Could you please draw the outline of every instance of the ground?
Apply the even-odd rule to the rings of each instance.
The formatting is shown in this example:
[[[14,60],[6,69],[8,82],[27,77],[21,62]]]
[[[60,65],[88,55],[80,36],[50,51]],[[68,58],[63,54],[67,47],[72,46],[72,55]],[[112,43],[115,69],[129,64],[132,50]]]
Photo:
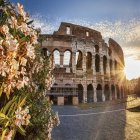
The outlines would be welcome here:
[[[94,108],[88,109],[82,109],[78,106],[53,106],[54,110],[59,112],[60,120],[60,125],[53,130],[53,136],[54,140],[139,140],[140,138],[140,112],[130,112],[132,111],[126,109],[126,107],[125,103],[120,103],[118,104],[114,104],[110,105],[106,104],[103,104]]]

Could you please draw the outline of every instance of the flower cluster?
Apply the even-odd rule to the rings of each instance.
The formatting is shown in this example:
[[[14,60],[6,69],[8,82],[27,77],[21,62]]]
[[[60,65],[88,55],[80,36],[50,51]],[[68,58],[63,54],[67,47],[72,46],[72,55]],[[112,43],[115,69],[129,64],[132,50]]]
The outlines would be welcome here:
[[[29,113],[29,108],[27,105],[27,107],[23,109],[20,107],[16,110],[15,115],[15,125],[19,127],[22,125],[28,125],[30,123],[30,119],[31,117]]]
[[[4,136],[4,140],[11,140],[13,135],[13,130],[11,130]]]
[[[6,21],[5,19],[4,24],[0,25],[0,66],[1,64],[0,71],[0,77],[2,80],[2,92],[4,92],[8,94],[15,88],[19,89],[28,84],[29,79],[28,78],[26,67],[27,61],[32,60],[36,57],[35,56],[34,47],[37,42],[37,33],[33,28],[28,25],[28,20],[29,20],[28,16],[26,12],[24,12],[23,6],[19,4],[17,4],[16,8],[11,5],[10,5],[3,7],[3,12],[4,12],[6,16]]]
[[[51,137],[52,130],[54,127],[55,126],[57,125],[57,127],[60,123],[59,116],[58,118],[58,113],[56,112],[57,113],[53,116],[49,116],[47,127],[47,130],[46,131],[48,140],[51,140],[52,136]]]

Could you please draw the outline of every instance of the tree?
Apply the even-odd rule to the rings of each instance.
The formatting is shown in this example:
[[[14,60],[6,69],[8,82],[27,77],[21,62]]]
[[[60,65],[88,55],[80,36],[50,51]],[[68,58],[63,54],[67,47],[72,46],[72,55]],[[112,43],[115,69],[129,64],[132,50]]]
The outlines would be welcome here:
[[[38,48],[37,43],[38,34],[36,30],[34,30],[31,24],[34,21],[30,21],[28,14],[24,11],[23,6],[18,3],[17,6],[11,5],[8,1],[4,0],[0,0],[0,60],[0,100],[3,102],[0,102],[0,136],[1,140],[7,140],[13,139],[18,137],[19,133],[25,137],[21,138],[29,138],[26,136],[26,132],[34,135],[32,131],[35,126],[35,123],[41,125],[36,125],[37,129],[42,126],[42,122],[39,122],[44,119],[38,117],[36,121],[34,115],[38,113],[42,114],[42,111],[46,111],[49,115],[47,119],[45,124],[47,129],[45,130],[49,130],[59,121],[57,115],[51,109],[51,103],[46,100],[44,93],[45,89],[46,91],[48,87],[45,82],[50,83],[52,79],[44,79],[48,77],[39,78],[45,73],[49,78],[51,73],[48,66],[50,61],[41,58],[37,55],[35,55],[39,52],[35,53],[35,48]],[[50,139],[51,131],[50,131],[45,134],[43,130],[42,134],[45,138]],[[45,61],[49,63],[42,69]],[[53,126],[50,126],[50,121],[53,121]],[[40,104],[37,103],[42,100],[43,102]],[[36,65],[41,66],[36,69]],[[39,106],[42,107],[40,113]],[[41,76],[36,78],[35,77],[36,75]],[[31,126],[30,120],[33,124]],[[45,126],[41,128],[45,129]],[[35,136],[30,137],[35,138]],[[38,99],[35,97],[38,96]]]

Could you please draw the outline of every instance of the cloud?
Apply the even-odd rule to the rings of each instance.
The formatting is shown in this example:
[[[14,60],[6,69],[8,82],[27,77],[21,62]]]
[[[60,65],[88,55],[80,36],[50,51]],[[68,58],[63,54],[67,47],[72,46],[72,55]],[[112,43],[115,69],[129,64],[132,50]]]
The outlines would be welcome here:
[[[48,34],[52,33],[56,30],[57,30],[61,22],[61,21],[70,22],[74,24],[76,24],[88,27],[101,32],[102,35],[105,40],[106,40],[111,37],[112,38],[118,42],[122,47],[124,51],[125,57],[132,57],[135,59],[139,59],[140,57],[140,20],[138,19],[132,19],[126,22],[124,21],[118,20],[114,22],[111,22],[107,20],[96,23],[87,22],[86,20],[69,19],[65,19],[57,18],[53,20],[50,18],[43,16],[37,15],[32,16],[32,18],[33,20],[34,18],[34,25],[36,28],[40,28],[42,33],[45,34],[45,33]]]

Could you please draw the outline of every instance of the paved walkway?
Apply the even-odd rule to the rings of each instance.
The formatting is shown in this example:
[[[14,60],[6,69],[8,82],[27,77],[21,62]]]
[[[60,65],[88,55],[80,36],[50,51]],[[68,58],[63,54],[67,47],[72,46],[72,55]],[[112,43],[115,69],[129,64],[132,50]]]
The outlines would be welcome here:
[[[106,106],[94,108],[95,109],[82,110],[77,107],[73,106],[54,106],[54,110],[59,112],[60,120],[60,125],[53,130],[53,136],[54,140],[124,140],[125,134],[124,130],[125,128],[126,114],[125,107],[122,103],[117,105],[111,106]]]

